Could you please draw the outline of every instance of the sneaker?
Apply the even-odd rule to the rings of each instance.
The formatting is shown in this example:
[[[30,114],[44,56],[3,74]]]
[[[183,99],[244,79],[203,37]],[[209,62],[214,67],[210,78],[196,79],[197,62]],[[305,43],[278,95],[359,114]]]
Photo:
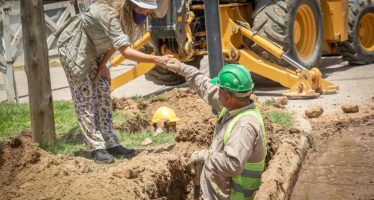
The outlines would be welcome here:
[[[92,152],[92,157],[94,157],[95,162],[101,164],[105,164],[114,163],[115,160],[113,156],[106,151],[108,150],[103,149],[99,149]]]
[[[135,154],[135,150],[133,149],[128,149],[124,147],[121,145],[107,149],[108,152],[113,155],[118,156],[129,158],[134,156]]]

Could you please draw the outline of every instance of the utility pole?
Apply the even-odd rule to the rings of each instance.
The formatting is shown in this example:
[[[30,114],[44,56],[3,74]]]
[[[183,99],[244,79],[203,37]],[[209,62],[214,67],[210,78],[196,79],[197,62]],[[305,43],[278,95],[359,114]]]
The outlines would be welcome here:
[[[53,104],[49,69],[48,58],[48,51],[46,39],[45,23],[43,5],[43,0],[20,0],[21,8],[21,15],[23,39],[24,43],[25,65],[25,69],[28,81],[29,99],[30,107],[31,125],[32,135],[34,140],[39,143],[52,143],[56,140],[53,108]]]
[[[204,5],[206,34],[208,45],[208,49],[209,67],[210,77],[213,78],[217,76],[224,63],[223,64],[222,46],[220,26],[219,5],[219,0],[205,0]],[[209,9],[208,7],[209,4]]]

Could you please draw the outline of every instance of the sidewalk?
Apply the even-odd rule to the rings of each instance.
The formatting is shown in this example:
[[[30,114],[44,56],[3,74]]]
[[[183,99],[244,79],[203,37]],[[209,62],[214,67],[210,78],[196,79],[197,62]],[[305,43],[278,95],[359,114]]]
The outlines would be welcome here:
[[[118,88],[112,92],[112,97],[121,97],[142,96],[146,96],[169,88],[171,87],[165,86],[161,86],[154,84],[150,81],[147,81],[143,75],[132,81]],[[68,82],[67,81],[64,70],[61,66],[50,67],[51,83],[52,93],[54,101],[61,100],[71,100],[71,94]],[[21,102],[29,102],[28,90],[28,86],[27,79],[25,71],[21,68],[16,68],[15,73],[16,84],[19,100]],[[114,77],[133,67],[133,63],[128,63],[111,69],[111,73],[112,77]],[[5,91],[0,91],[0,102],[1,102],[7,99]]]

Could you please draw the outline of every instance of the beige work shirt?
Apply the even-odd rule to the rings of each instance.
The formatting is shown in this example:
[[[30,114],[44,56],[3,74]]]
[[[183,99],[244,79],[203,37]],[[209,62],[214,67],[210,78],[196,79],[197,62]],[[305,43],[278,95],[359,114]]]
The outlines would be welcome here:
[[[71,17],[59,31],[54,34],[58,37],[57,44],[58,48],[64,48],[64,50],[59,52],[65,52],[65,54],[61,55],[71,71],[75,74],[83,74],[94,62],[98,53],[103,53],[112,48],[116,48],[117,50],[121,47],[130,45],[131,43],[127,34],[124,33],[121,27],[121,23],[115,10],[107,5],[102,3],[95,3],[90,6],[88,11],[77,15],[78,16]]]
[[[241,174],[246,163],[258,162],[264,159],[265,154],[262,139],[262,131],[260,122],[254,116],[250,115],[243,116],[233,128],[232,132],[226,144],[223,143],[224,133],[230,121],[239,113],[245,109],[251,108],[255,108],[255,103],[250,103],[249,105],[240,109],[227,112],[222,119],[217,122],[212,143],[208,154],[205,158],[200,182],[203,194],[203,199],[229,199],[231,186],[231,178]],[[217,111],[220,112],[223,107],[219,104],[218,95],[218,87],[209,82],[210,79],[193,67],[187,65],[183,65],[180,74],[185,77],[190,87],[203,99]]]

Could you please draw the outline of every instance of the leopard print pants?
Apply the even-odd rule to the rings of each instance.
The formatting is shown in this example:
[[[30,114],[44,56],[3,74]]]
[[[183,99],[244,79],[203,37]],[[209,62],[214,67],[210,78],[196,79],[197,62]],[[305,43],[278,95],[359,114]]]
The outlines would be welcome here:
[[[112,103],[110,93],[110,86],[107,80],[102,77],[97,81],[94,80],[97,73],[98,66],[95,62],[84,76],[77,76],[72,73],[69,66],[69,62],[65,60],[63,48],[59,48],[60,60],[65,71],[69,83],[76,114],[84,139],[89,151],[100,149],[108,149],[120,145],[120,141],[112,129]],[[97,58],[98,63],[103,58],[103,54],[99,54]]]

